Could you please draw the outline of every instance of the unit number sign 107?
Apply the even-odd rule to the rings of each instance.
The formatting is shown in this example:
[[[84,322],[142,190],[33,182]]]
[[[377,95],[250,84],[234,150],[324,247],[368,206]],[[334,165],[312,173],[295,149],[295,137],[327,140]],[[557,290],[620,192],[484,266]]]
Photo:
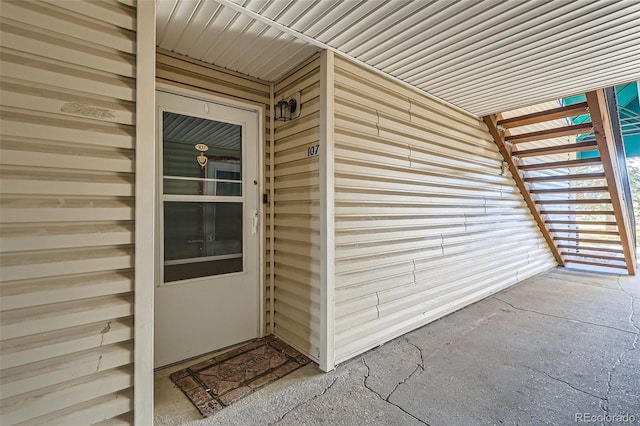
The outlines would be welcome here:
[[[318,156],[319,154],[319,144],[318,144],[308,147],[307,152],[307,157],[311,157]]]

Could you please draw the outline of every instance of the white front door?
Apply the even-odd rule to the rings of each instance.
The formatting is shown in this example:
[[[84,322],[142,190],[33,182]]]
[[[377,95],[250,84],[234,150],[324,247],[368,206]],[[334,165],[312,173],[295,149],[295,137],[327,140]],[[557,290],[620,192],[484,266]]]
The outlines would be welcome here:
[[[159,91],[157,95],[158,172],[159,176],[158,206],[157,275],[155,293],[155,366],[159,367],[257,337],[259,333],[259,259],[258,116],[256,112]]]

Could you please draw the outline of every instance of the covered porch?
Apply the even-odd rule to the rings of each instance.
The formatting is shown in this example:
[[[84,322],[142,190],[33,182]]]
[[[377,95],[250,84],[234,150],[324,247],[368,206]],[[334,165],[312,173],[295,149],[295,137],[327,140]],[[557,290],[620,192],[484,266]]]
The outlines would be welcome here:
[[[431,425],[470,424],[571,424],[575,422],[634,423],[640,419],[640,352],[637,347],[640,336],[640,277],[566,268],[558,268],[536,276],[370,351],[339,366],[332,372],[324,374],[313,363],[277,382],[250,395],[204,420],[183,394],[168,381],[167,375],[180,366],[156,372],[155,425],[305,424],[360,424],[366,419],[368,424],[427,424]]]
[[[630,199],[614,169],[612,138],[605,132],[602,96],[586,104],[594,126],[573,123],[571,131],[593,127],[595,140],[514,151],[521,156],[561,151],[563,166],[595,162],[573,156],[597,145],[606,182],[587,188],[527,185],[526,169],[559,167],[556,161],[527,164],[502,147],[515,139],[497,114],[638,80],[640,12],[634,2],[479,2],[415,1],[180,0],[14,1],[1,3],[0,246],[0,395],[0,424],[63,424],[140,425],[189,423],[198,417],[159,387],[154,408],[154,369],[255,337],[275,335],[319,365],[307,367],[205,421],[224,423],[354,423],[354,415],[377,423],[469,424],[467,420],[536,423],[546,414],[552,423],[565,423],[574,410],[590,410],[587,414],[625,413],[638,406],[637,373],[638,320],[634,316],[635,278],[610,275],[603,279],[571,270],[540,275],[564,263],[564,249],[574,258],[593,247],[586,267],[605,259],[635,274],[635,242],[622,209]],[[172,139],[168,122],[180,115],[243,128],[243,150],[222,140]],[[241,274],[248,293],[234,303],[212,284],[206,296],[190,284],[214,283],[217,274],[164,281],[170,266],[229,261],[221,280],[230,289]],[[604,238],[573,236],[585,220],[540,205],[586,204],[573,194],[595,191],[613,208],[586,214],[598,222],[583,233]],[[173,228],[166,214],[176,202],[198,207],[174,222],[194,225],[196,232],[176,232],[184,253],[165,257],[165,237]],[[161,347],[187,348],[202,337],[224,337],[226,328],[209,325],[243,323],[251,334],[228,333],[229,339],[157,362]],[[242,214],[228,214],[240,226],[222,226],[211,203],[238,203],[242,192]],[[192,170],[178,174],[164,160],[179,143]],[[192,182],[175,194],[165,182]],[[617,236],[626,247],[601,247]],[[234,238],[215,234],[215,230],[235,229]],[[168,94],[184,109],[160,102]],[[484,118],[496,116],[491,134]],[[188,295],[187,304],[173,298],[174,294]],[[167,385],[160,371],[156,386]]]

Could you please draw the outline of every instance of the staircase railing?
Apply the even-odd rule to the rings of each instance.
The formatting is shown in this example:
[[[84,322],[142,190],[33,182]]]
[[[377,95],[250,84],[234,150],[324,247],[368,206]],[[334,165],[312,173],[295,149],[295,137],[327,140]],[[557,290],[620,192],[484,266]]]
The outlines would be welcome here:
[[[621,269],[626,269],[631,276],[637,273],[635,230],[631,189],[614,91],[599,89],[584,94],[587,101],[513,117],[490,115],[483,119],[507,165],[515,182],[559,265],[572,264]],[[582,115],[589,116],[589,121],[557,127],[553,121]],[[577,142],[566,141],[565,135],[593,135],[593,139]],[[558,161],[558,154],[569,154],[569,160]],[[582,156],[578,153],[596,151],[597,155]],[[568,173],[559,172],[566,169]]]
[[[616,160],[613,164],[617,165],[617,170],[613,171],[619,176],[622,187],[622,193],[624,200],[624,213],[631,229],[631,233],[633,240],[633,248],[635,253],[637,248],[636,233],[636,226],[630,181],[626,161],[626,156],[623,137],[620,123],[618,106],[616,94],[614,87],[604,89],[604,91],[615,149]]]

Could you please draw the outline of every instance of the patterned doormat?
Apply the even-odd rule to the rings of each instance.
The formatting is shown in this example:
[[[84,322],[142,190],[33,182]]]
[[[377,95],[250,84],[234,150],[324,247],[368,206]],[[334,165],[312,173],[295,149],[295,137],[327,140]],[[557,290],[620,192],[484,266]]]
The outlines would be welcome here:
[[[204,417],[208,417],[237,400],[279,379],[312,361],[274,336],[267,336],[182,370],[177,371],[170,375],[171,379],[191,401]]]

